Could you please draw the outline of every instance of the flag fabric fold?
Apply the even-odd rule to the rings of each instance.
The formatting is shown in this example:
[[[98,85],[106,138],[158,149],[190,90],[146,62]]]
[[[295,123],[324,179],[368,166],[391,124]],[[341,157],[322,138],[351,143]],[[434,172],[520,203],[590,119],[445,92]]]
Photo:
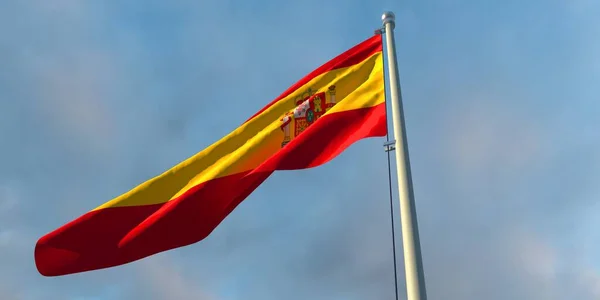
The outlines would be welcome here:
[[[385,136],[387,132],[381,35],[374,35],[331,60],[307,75],[225,137],[161,174],[139,185],[128,192],[111,200],[40,238],[35,247],[34,256],[38,271],[45,276],[57,276],[118,266],[161,252],[195,243],[205,238],[249,195],[276,170],[295,170],[315,167],[326,163],[337,156],[353,143],[364,138]]]

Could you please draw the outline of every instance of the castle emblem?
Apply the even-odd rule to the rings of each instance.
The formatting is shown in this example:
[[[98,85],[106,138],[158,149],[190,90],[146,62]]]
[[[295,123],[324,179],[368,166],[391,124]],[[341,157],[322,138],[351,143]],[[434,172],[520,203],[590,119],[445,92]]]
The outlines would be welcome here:
[[[335,84],[329,87],[327,92],[315,93],[310,89],[301,96],[297,97],[294,102],[296,106],[294,110],[285,114],[281,119],[281,125],[280,127],[284,134],[284,138],[282,142],[282,147],[289,143],[292,139],[300,134],[334,106],[336,103],[335,93],[336,95]]]

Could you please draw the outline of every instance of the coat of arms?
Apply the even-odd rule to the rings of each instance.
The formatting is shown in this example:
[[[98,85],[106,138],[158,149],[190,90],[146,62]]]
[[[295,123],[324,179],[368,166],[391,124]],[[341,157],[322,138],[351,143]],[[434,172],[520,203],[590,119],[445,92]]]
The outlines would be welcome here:
[[[291,112],[286,113],[281,120],[281,128],[284,134],[284,139],[282,142],[282,147],[289,143],[292,139],[300,134],[336,104],[335,93],[335,86],[333,85],[328,88],[328,92],[315,93],[310,90],[302,96],[298,97],[295,102],[296,108]],[[328,93],[330,97],[326,97]]]

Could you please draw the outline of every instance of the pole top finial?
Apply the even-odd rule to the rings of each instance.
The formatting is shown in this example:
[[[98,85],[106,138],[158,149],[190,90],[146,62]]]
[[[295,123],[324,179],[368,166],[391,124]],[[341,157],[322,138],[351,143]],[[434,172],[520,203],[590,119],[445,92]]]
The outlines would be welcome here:
[[[395,15],[394,13],[390,11],[387,11],[383,13],[382,17],[382,21],[384,26],[388,23],[391,23],[393,27],[395,24]]]

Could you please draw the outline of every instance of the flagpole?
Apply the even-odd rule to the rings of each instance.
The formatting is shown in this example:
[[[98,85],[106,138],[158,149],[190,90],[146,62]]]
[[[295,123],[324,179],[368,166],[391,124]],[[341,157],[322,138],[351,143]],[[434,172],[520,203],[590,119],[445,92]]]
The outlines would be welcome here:
[[[399,195],[401,223],[404,255],[407,300],[427,300],[417,220],[409,157],[402,102],[396,57],[394,34],[393,30],[395,26],[395,16],[393,12],[386,12],[382,15],[386,44],[386,52],[389,80],[389,85],[395,143],[395,153]]]

